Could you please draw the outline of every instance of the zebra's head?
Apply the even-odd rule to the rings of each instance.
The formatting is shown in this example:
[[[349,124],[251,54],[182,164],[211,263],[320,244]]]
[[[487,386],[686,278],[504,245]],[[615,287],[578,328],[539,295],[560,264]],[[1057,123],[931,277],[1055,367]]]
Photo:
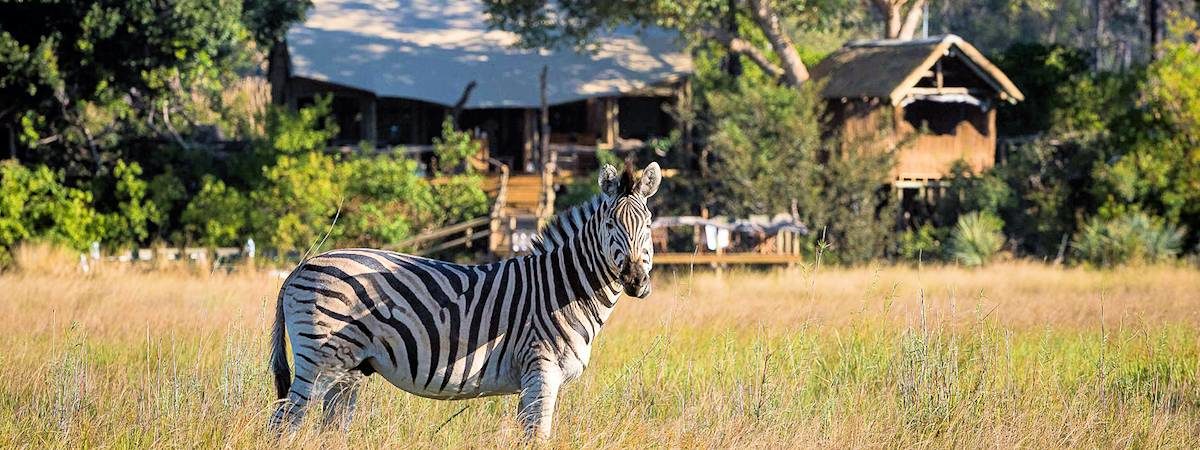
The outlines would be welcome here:
[[[653,219],[645,201],[658,190],[661,179],[661,172],[657,163],[651,163],[643,170],[640,178],[636,177],[630,164],[626,164],[626,169],[623,175],[618,176],[617,170],[612,165],[605,165],[600,171],[599,184],[607,204],[612,206],[606,210],[601,231],[607,263],[616,272],[626,294],[638,298],[644,298],[650,294],[650,271],[652,267],[653,249],[651,237],[651,226]]]

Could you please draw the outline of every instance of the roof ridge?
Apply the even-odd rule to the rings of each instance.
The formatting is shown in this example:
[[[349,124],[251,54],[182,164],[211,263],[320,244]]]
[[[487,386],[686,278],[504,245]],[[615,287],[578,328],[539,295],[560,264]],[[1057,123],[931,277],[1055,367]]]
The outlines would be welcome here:
[[[948,43],[955,44],[963,42],[962,38],[954,34],[943,34],[917,39],[860,39],[847,42],[843,47],[850,48],[873,47],[884,47],[907,46],[924,45]]]

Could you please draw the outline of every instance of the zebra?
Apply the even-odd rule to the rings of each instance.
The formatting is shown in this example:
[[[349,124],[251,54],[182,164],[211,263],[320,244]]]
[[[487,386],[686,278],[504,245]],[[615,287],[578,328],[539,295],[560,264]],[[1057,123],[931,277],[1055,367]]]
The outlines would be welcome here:
[[[270,364],[279,404],[269,423],[273,430],[297,426],[313,396],[323,395],[323,426],[338,426],[347,431],[354,412],[359,381],[375,373],[408,393],[434,399],[463,399],[519,393],[518,416],[526,437],[545,439],[551,435],[552,418],[560,386],[580,376],[588,364],[594,340],[612,312],[621,293],[640,298],[649,296],[653,251],[650,235],[652,216],[645,202],[657,192],[662,175],[658,163],[650,163],[637,178],[629,163],[621,176],[612,165],[604,165],[597,178],[601,192],[585,203],[558,214],[539,235],[534,252],[488,264],[468,266],[376,249],[341,249],[327,252],[303,261],[285,280],[278,295],[272,332]],[[290,340],[295,376],[290,374],[285,339]]]

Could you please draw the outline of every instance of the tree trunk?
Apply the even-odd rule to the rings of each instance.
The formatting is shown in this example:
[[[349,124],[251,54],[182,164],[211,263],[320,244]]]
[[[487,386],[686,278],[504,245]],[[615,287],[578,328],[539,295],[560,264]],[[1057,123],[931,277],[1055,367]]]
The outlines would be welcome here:
[[[926,0],[915,0],[911,4],[902,26],[897,34],[896,38],[904,40],[910,40],[914,38],[918,26],[920,25]]]
[[[917,29],[920,24],[924,11],[924,7],[927,0],[873,0],[871,3],[884,18],[885,26],[885,39],[896,39],[909,40],[914,38]]]
[[[1149,0],[1147,6],[1147,22],[1149,34],[1150,56],[1152,61],[1158,58],[1158,45],[1161,40],[1159,19],[1160,11],[1159,0]]]
[[[885,11],[886,25],[886,38],[891,39],[895,39],[899,38],[902,26],[902,21],[901,2],[904,0],[899,0],[888,3]]]
[[[783,29],[779,15],[770,5],[770,0],[750,0],[750,7],[753,18],[759,26],[776,54],[780,59],[784,78],[790,86],[798,86],[809,79],[809,74],[794,44]]]

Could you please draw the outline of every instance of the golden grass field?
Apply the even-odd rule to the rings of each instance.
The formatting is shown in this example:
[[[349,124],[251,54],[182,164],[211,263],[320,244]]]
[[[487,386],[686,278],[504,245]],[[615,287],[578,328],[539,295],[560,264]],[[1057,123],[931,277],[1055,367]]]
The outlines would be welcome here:
[[[1190,268],[1158,267],[1100,271],[1054,268],[1032,263],[1005,263],[984,269],[884,267],[717,274],[665,268],[656,273],[654,294],[646,300],[624,299],[597,344],[588,372],[564,390],[549,447],[1152,447],[1197,448],[1200,437],[1200,272]],[[264,273],[218,275],[106,268],[86,276],[68,269],[29,269],[0,275],[0,315],[9,324],[0,341],[0,447],[276,447],[264,425],[272,409],[273,394],[266,365],[269,322],[279,280]],[[417,398],[373,377],[367,382],[350,435],[320,431],[311,424],[284,443],[302,447],[430,448],[519,446],[521,433],[514,418],[515,396],[450,402]]]

